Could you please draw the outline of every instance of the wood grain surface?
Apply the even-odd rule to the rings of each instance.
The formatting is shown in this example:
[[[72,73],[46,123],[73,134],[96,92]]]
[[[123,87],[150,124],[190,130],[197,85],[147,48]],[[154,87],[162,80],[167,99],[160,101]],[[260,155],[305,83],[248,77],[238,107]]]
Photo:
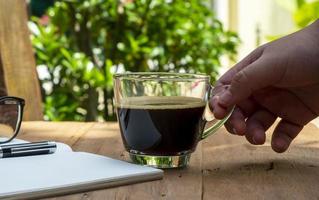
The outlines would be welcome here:
[[[199,143],[196,151],[192,156],[190,164],[186,169],[165,170],[163,180],[118,187],[58,197],[52,197],[47,199],[72,199],[124,199],[181,199],[190,200],[203,199],[207,200],[214,199],[309,199],[319,199],[319,129],[310,123],[292,144],[291,148],[286,153],[280,154],[274,153],[271,149],[269,142],[269,134],[265,145],[255,146],[248,144],[245,138],[228,134],[224,128],[220,129],[216,134]],[[122,144],[117,123],[110,123],[44,122],[24,122],[19,138],[32,141],[45,140],[54,140],[66,143],[72,147],[74,151],[85,151],[107,156],[118,159],[129,160]]]
[[[26,0],[0,0],[0,61],[1,73],[0,78],[4,78],[4,83],[0,84],[3,88],[5,85],[7,94],[13,96],[18,96],[24,98],[26,102],[24,117],[25,120],[43,120],[41,97],[39,83],[37,76],[35,61],[30,39],[30,34],[27,25],[28,16],[27,18]]]

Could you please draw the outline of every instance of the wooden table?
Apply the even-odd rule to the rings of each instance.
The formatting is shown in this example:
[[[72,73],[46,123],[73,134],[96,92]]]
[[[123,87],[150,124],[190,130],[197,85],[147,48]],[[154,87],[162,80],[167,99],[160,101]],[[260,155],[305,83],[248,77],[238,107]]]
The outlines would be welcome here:
[[[319,130],[314,124],[309,124],[294,142],[288,152],[281,154],[275,153],[271,150],[268,137],[266,145],[256,146],[251,145],[242,137],[226,134],[225,129],[221,129],[217,134],[199,143],[196,151],[193,155],[189,167],[183,169],[165,170],[163,180],[149,182],[70,195],[49,199],[134,199],[138,200],[145,199],[188,199],[192,200],[203,199],[286,199],[319,199]],[[128,160],[120,138],[118,125],[114,123],[40,122],[24,122],[19,138],[32,141],[45,140],[56,140],[72,146],[73,150],[90,152],[124,160]]]

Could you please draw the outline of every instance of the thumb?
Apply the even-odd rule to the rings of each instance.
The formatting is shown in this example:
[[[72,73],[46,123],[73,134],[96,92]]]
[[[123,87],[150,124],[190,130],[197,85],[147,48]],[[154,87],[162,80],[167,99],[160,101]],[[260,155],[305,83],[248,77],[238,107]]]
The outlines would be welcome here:
[[[279,81],[283,73],[278,73],[281,71],[275,69],[280,66],[276,66],[275,59],[270,59],[265,56],[261,56],[261,57],[252,63],[248,65],[234,75],[229,87],[224,93],[222,93],[219,99],[219,104],[224,107],[229,107],[236,104],[245,99],[249,97],[255,91],[272,85]]]

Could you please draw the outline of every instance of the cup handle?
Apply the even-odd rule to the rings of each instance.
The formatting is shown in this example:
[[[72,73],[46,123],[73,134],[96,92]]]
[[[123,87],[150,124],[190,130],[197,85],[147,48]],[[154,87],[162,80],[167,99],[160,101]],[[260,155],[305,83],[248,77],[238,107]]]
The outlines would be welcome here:
[[[210,120],[204,119],[206,123],[205,124],[209,123],[207,122],[214,123],[211,126],[204,130],[201,136],[201,140],[205,139],[206,138],[216,132],[220,127],[224,125],[224,124],[228,119],[232,113],[234,109],[234,107],[233,106],[229,112],[226,117],[220,120],[218,120],[214,118]],[[212,93],[212,91],[213,87],[211,86],[210,92],[209,99],[213,96]],[[208,109],[210,108],[207,105]]]

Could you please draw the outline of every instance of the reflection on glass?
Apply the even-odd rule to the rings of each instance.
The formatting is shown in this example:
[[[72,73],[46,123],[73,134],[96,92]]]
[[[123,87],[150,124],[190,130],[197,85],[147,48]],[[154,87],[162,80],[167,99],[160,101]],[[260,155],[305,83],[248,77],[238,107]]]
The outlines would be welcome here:
[[[24,104],[24,100],[16,97],[0,97],[0,144],[2,144],[11,141],[18,133],[21,124],[22,118],[22,112]]]

